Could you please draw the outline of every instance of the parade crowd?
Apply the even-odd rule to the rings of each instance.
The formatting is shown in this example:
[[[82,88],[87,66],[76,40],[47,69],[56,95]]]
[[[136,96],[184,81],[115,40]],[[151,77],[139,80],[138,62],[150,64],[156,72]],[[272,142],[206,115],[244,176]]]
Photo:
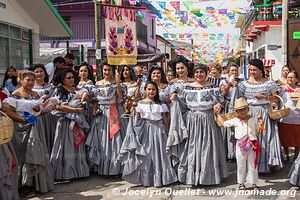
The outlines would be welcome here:
[[[13,66],[7,68],[0,94],[2,117],[8,116],[15,123],[12,141],[0,145],[0,200],[14,200],[33,192],[46,193],[53,190],[55,181],[67,180],[71,181],[86,177],[93,173],[105,176],[121,176],[126,181],[137,185],[161,187],[177,182],[192,185],[217,185],[228,176],[227,162],[237,161],[237,181],[241,190],[249,183],[251,188],[256,189],[259,174],[281,169],[285,160],[289,159],[289,147],[295,147],[294,161],[289,173],[290,184],[300,186],[300,160],[298,156],[300,144],[300,111],[297,107],[300,91],[297,73],[286,66],[282,67],[282,77],[276,81],[268,79],[261,59],[249,60],[247,80],[239,74],[239,66],[232,62],[225,66],[215,63],[208,66],[190,62],[182,56],[178,56],[170,62],[169,70],[165,71],[157,65],[148,66],[111,66],[103,59],[101,70],[103,79],[95,81],[92,68],[87,62],[77,66],[73,66],[74,55],[68,54],[64,57],[58,57],[46,65],[35,64],[28,70],[17,71]],[[269,115],[270,111],[281,108],[285,103],[290,109],[289,115],[279,120],[272,120]],[[229,114],[235,115],[228,119],[222,117]]]

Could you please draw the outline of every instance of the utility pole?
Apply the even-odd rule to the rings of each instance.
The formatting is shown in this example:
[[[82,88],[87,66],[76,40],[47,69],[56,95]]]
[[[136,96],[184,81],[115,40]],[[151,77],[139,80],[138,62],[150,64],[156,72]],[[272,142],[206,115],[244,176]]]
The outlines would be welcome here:
[[[287,30],[288,14],[288,0],[282,0],[282,63],[283,65],[287,65],[287,38]]]
[[[102,28],[101,22],[102,24],[101,15],[101,5],[98,5],[96,1],[94,2],[94,6],[95,24],[95,34],[96,52],[95,54],[96,58],[96,71],[97,81],[101,80],[102,79],[101,74],[101,61],[102,57],[101,50],[101,26]]]

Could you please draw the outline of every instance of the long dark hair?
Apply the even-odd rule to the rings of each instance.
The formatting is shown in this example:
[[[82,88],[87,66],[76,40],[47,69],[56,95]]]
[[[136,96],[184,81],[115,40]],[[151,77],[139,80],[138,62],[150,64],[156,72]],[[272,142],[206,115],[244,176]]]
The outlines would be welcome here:
[[[104,66],[108,66],[112,68],[112,72],[114,77],[115,77],[115,66],[111,65],[109,65],[107,59],[106,60],[105,58],[101,64],[101,77],[104,78],[103,71]]]
[[[154,102],[158,104],[162,103],[161,102],[159,96],[159,90],[157,84],[153,81],[148,81],[145,85],[144,89],[145,91],[148,85],[153,85],[156,89],[156,93],[154,97]]]
[[[169,84],[168,83],[168,82],[166,78],[165,74],[163,70],[160,66],[156,65],[152,65],[150,70],[149,71],[147,79],[147,81],[152,81],[151,76],[152,72],[155,70],[159,70],[161,74],[161,81],[160,79],[161,83]]]
[[[61,72],[60,70],[59,77],[59,82],[60,84],[57,89],[57,95],[58,95],[60,99],[67,98],[68,98],[69,91],[64,88],[63,86],[63,82],[65,78],[67,73],[72,73],[74,77],[74,82],[76,79],[77,73],[71,69],[69,68],[65,69],[64,68]]]
[[[95,84],[95,80],[93,72],[93,70],[92,66],[85,62],[83,63],[82,64],[78,66],[78,73],[79,75],[80,68],[84,66],[87,68],[88,72],[88,79],[92,81],[93,83],[94,84]]]
[[[16,68],[12,67],[14,66],[9,66],[5,72],[4,79],[2,84],[2,88],[1,88],[2,90],[5,86],[5,82],[10,78],[8,75],[8,71],[11,69],[15,71],[16,72],[17,72]],[[17,80],[17,76],[13,76],[12,79],[12,84],[15,86],[17,86],[18,82]]]
[[[46,70],[46,69],[43,64],[35,64],[31,66],[29,70],[33,72],[38,68],[41,68],[44,72],[45,75],[44,80],[45,83],[48,83],[49,79],[49,76]]]
[[[123,83],[125,81],[125,77],[124,77],[123,73],[126,67],[127,68],[128,68],[130,72],[130,77],[131,81],[136,81],[137,79],[137,78],[134,72],[133,68],[132,68],[128,66],[122,66],[121,70],[120,79]]]
[[[187,69],[188,75],[189,78],[193,78],[193,70],[194,64],[187,59],[183,56],[181,55],[177,55],[174,60],[171,61],[170,66],[171,64],[171,69],[175,75],[175,77],[177,77],[176,66],[178,63],[182,63]]]

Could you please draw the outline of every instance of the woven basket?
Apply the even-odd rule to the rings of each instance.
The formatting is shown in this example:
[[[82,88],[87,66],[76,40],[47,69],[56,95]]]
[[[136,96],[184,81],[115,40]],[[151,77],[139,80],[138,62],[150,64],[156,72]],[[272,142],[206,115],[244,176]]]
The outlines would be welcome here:
[[[235,112],[231,112],[227,113],[221,116],[223,119],[225,121],[233,119],[235,117],[237,117],[237,113]],[[215,120],[218,126],[221,127],[222,125],[220,121],[219,121],[217,117],[215,117]]]
[[[14,128],[14,124],[13,122],[4,112],[0,111],[1,116],[2,114],[2,119],[0,121],[0,145],[5,144],[11,141],[11,140],[13,136]]]
[[[273,120],[278,120],[280,119],[288,116],[290,111],[290,108],[287,108],[282,98],[283,97],[281,97],[277,95],[274,96],[278,98],[279,98],[282,103],[283,107],[281,109],[277,110],[273,110],[272,106],[271,107],[272,111],[269,111],[268,113],[269,117]]]

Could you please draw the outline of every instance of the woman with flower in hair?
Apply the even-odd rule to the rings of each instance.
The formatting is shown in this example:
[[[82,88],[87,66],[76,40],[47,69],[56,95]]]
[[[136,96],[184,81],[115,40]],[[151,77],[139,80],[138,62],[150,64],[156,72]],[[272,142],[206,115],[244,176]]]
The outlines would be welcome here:
[[[273,96],[276,94],[282,95],[280,88],[274,81],[265,79],[265,73],[264,66],[262,61],[258,59],[254,59],[249,61],[248,67],[250,76],[249,79],[238,84],[238,97],[242,97],[245,98],[250,106],[250,112],[253,117],[257,117],[261,118],[263,122],[263,126],[258,137],[259,146],[261,147],[261,152],[259,157],[258,166],[258,173],[267,173],[271,172],[271,167],[278,169],[283,168],[281,157],[281,145],[278,132],[277,122],[271,119],[268,115],[270,108],[269,104],[278,102],[278,98]]]
[[[20,72],[20,81],[21,87],[14,91],[11,96],[5,99],[3,103],[3,109],[6,113],[14,122],[14,135],[12,141],[12,143],[16,153],[17,159],[19,179],[19,187],[23,187],[24,191],[28,189],[34,190],[43,193],[47,192],[53,189],[54,182],[51,168],[49,160],[49,155],[46,142],[45,134],[45,130],[41,121],[40,115],[45,114],[41,109],[44,100],[39,97],[38,93],[32,90],[35,83],[35,73],[25,70]]]

